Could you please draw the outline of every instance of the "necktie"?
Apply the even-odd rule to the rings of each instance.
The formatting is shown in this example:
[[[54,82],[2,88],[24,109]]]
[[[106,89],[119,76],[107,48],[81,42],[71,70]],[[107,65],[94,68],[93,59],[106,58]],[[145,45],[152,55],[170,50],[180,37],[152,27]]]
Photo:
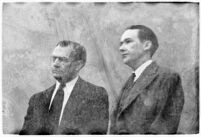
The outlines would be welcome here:
[[[50,116],[51,125],[52,123],[54,126],[58,126],[59,124],[59,120],[60,116],[63,103],[64,95],[63,87],[66,85],[61,83],[58,89],[54,98],[49,112]]]
[[[130,90],[131,90],[135,83],[134,80],[136,75],[134,74],[136,73],[132,73],[132,75],[131,75],[126,83],[126,84],[122,90],[122,92],[121,101],[125,100],[125,99],[129,94]]]
[[[134,74],[136,73],[132,73],[132,74],[129,79],[128,82],[127,82],[124,90],[130,90],[134,85],[134,80],[136,75]]]

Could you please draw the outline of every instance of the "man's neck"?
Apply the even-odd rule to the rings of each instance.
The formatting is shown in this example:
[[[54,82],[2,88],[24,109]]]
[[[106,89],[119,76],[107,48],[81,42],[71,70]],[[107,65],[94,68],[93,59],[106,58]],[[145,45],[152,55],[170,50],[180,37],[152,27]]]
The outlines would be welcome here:
[[[74,75],[71,79],[66,80],[65,83],[68,83],[72,81],[78,77],[78,75]]]
[[[71,83],[75,83],[72,81],[77,81],[78,77],[79,78],[78,74],[77,76],[70,80],[66,81],[61,81],[63,82],[56,80],[56,83],[60,85],[60,84],[64,84],[65,85]]]
[[[64,78],[56,79],[59,83],[63,83],[63,84],[71,82],[73,80],[78,77],[78,74],[74,75],[72,77],[68,78]]]
[[[132,71],[134,71],[138,68],[143,64],[149,60],[151,60],[151,57],[145,56],[141,58],[135,62],[130,63],[129,66],[130,67],[134,70]]]

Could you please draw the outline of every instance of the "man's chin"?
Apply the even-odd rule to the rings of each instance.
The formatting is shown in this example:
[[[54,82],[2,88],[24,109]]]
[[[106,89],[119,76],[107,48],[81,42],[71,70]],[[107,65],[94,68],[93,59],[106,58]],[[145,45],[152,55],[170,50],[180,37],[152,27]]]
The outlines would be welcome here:
[[[124,62],[123,63],[128,66],[130,67],[131,65],[132,67],[131,63],[132,65],[132,61],[130,60],[126,59],[122,61]]]
[[[124,60],[123,58],[123,63],[127,65],[129,64],[129,60],[125,58]]]
[[[62,82],[69,82],[67,81],[73,80],[69,77],[63,77],[59,75],[53,75],[53,76],[57,81]]]
[[[57,80],[59,81],[63,78],[59,75],[53,75],[53,77]]]

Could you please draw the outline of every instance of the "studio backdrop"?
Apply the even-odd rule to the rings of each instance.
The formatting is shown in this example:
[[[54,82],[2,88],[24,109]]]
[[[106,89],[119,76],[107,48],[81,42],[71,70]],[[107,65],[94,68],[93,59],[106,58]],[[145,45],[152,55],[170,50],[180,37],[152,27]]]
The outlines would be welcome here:
[[[180,133],[198,133],[199,101],[198,91],[199,40],[199,3],[148,3],[3,3],[2,22],[2,35],[3,39],[2,46],[2,89],[3,129],[3,133],[18,133],[22,126],[27,109],[30,97],[34,94],[50,87],[55,81],[50,72],[51,58],[52,51],[58,42],[62,40],[69,40],[77,42],[84,46],[87,51],[87,62],[84,68],[81,70],[80,75],[83,79],[100,86],[105,87],[109,95],[110,107],[110,112],[113,110],[116,100],[119,95],[120,91],[131,71],[123,62],[119,51],[120,39],[121,35],[126,27],[139,24],[147,26],[155,32],[158,38],[159,43],[159,47],[153,58],[160,65],[171,69],[179,73],[182,79],[182,85],[184,90],[185,102],[178,131]]]

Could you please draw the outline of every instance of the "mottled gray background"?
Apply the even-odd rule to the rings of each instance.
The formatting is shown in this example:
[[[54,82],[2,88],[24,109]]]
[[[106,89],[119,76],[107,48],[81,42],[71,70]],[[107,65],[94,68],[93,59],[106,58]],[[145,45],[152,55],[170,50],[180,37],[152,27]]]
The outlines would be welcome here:
[[[21,129],[28,105],[28,101],[30,96],[51,86],[54,82],[49,69],[50,63],[50,56],[53,49],[58,41],[65,39],[76,41],[84,45],[87,50],[87,63],[84,69],[80,73],[81,76],[92,83],[105,87],[108,92],[110,100],[110,111],[112,111],[115,100],[118,95],[121,88],[131,71],[128,67],[123,64],[118,49],[120,36],[126,27],[133,24],[142,24],[152,28],[158,37],[160,46],[154,57],[158,64],[172,69],[178,72],[182,78],[182,82],[185,94],[185,103],[179,128],[180,133],[198,133],[198,89],[196,90],[195,73],[198,66],[199,53],[198,49],[199,39],[198,32],[199,22],[199,14],[198,16],[199,7],[198,3],[112,3],[4,3],[2,16],[3,40],[2,50],[3,76],[3,133],[16,133]]]

